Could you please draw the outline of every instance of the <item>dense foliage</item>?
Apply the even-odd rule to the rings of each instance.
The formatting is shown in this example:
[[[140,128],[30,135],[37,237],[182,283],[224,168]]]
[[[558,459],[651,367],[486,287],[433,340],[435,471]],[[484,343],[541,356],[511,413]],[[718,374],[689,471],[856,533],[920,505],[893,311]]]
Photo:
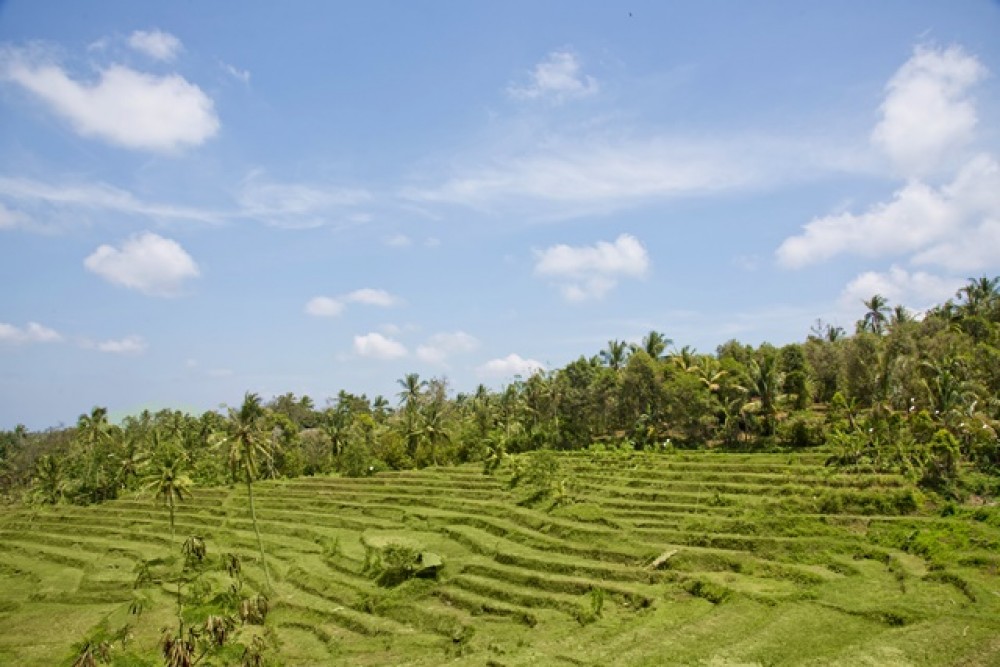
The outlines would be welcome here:
[[[671,349],[672,341],[653,330],[638,345],[612,339],[600,353],[515,382],[496,392],[481,385],[473,394],[450,395],[446,380],[404,376],[395,402],[342,392],[319,408],[308,396],[280,395],[266,403],[249,393],[240,409],[192,415],[176,411],[144,412],[112,425],[104,408],[95,408],[72,427],[31,433],[22,427],[0,434],[0,489],[6,498],[45,503],[95,503],[146,489],[171,507],[188,493],[189,486],[244,482],[252,495],[252,480],[336,472],[355,477],[377,471],[482,460],[488,472],[508,454],[542,449],[571,450],[597,446],[643,449],[719,447],[747,450],[831,446],[831,463],[868,469],[903,471],[942,493],[996,493],[996,473],[1000,466],[1000,278],[971,280],[953,299],[918,317],[877,295],[867,301],[853,335],[819,321],[805,341],[780,347],[726,342],[713,354],[700,354],[689,348]]]

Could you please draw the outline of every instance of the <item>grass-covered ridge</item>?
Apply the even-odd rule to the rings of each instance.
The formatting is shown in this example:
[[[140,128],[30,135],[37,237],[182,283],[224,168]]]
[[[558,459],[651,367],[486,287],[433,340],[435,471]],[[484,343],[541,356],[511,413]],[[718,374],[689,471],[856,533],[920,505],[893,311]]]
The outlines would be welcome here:
[[[267,620],[251,634],[263,637],[272,664],[557,665],[990,665],[1000,660],[1000,508],[931,502],[902,475],[854,473],[824,466],[826,454],[584,451],[564,454],[538,453],[509,458],[490,476],[478,464],[381,473],[365,478],[324,477],[260,481],[254,485],[257,519],[272,581]],[[171,540],[167,507],[131,496],[94,506],[26,506],[4,510],[0,518],[0,663],[23,665],[71,664],[83,638],[131,624],[131,642],[113,645],[112,664],[162,664],[157,647],[162,628],[175,622],[171,582],[144,586],[145,612],[131,616],[137,563],[170,563],[185,536],[201,535],[208,549],[206,577],[223,578],[215,559],[231,551],[241,556],[247,590],[266,589],[245,486],[200,488],[175,508],[176,541]],[[429,576],[385,576],[395,566],[386,544],[403,553],[433,554],[445,564]],[[239,663],[237,647],[213,659]]]

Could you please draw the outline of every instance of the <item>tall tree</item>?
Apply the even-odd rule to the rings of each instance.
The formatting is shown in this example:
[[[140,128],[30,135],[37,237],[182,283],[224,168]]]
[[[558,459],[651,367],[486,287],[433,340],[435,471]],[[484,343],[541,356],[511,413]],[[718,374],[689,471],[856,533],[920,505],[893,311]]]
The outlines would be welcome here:
[[[261,460],[271,456],[270,445],[270,431],[267,427],[266,412],[257,393],[247,392],[239,409],[229,408],[224,434],[219,445],[229,445],[229,463],[235,475],[242,474],[247,487],[252,522],[258,545],[267,588],[270,589],[269,573],[256,515],[253,491],[253,483],[258,474]]]
[[[615,340],[608,340],[607,348],[601,350],[599,354],[603,363],[610,368],[617,371],[623,368],[628,355],[629,346],[625,341]]]
[[[176,503],[181,502],[190,497],[190,490],[193,483],[189,477],[184,474],[185,460],[182,454],[174,449],[163,453],[154,461],[152,470],[145,480],[145,490],[153,492],[155,500],[167,505],[169,512],[169,521],[171,536],[171,544],[175,539],[175,509]],[[154,440],[158,438],[154,431]]]
[[[652,330],[642,339],[641,348],[653,359],[659,359],[663,357],[666,351],[667,347],[674,343],[661,332]]]
[[[867,310],[861,322],[862,329],[877,334],[883,334],[888,319],[890,310],[888,304],[888,299],[878,294],[874,294],[870,299],[862,301]]]

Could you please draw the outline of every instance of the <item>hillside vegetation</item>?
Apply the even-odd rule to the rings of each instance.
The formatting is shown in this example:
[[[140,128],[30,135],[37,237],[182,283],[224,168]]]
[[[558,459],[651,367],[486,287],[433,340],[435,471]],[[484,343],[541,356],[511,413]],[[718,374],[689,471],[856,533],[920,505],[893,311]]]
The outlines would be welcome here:
[[[846,473],[824,466],[825,454],[743,454],[699,452],[588,451],[571,454],[533,454],[506,461],[494,476],[473,465],[380,474],[365,478],[319,477],[269,481],[256,484],[257,516],[273,582],[266,622],[252,632],[261,637],[266,664],[666,665],[992,665],[1000,659],[1000,512],[995,508],[926,507],[922,493],[900,474]],[[64,505],[8,509],[0,525],[0,663],[24,665],[70,664],[87,637],[110,636],[111,664],[156,664],[161,629],[177,623],[172,579],[135,586],[137,564],[177,561],[181,539],[170,540],[168,509],[145,500],[121,499],[90,507]],[[265,590],[245,486],[201,489],[176,507],[176,534],[201,536],[207,548],[206,569],[222,572],[222,554],[237,553],[247,589]],[[432,576],[387,578],[386,547],[436,554],[444,564]],[[185,591],[185,620],[194,626],[208,614],[210,594]],[[238,664],[240,652],[234,650],[200,664]],[[137,616],[128,609],[141,597],[146,610]],[[112,639],[126,623],[128,643]]]
[[[494,389],[452,395],[444,378],[401,377],[396,401],[341,392],[322,407],[289,393],[266,401],[252,393],[224,412],[147,411],[114,424],[99,406],[68,428],[0,432],[0,577],[0,663],[98,665],[431,664],[696,664],[987,665],[1000,663],[1000,586],[997,579],[1000,521],[1000,279],[982,277],[919,318],[877,295],[868,301],[852,335],[819,321],[804,342],[778,347],[727,342],[710,355],[679,347],[656,330],[634,344],[612,339],[599,353]]]

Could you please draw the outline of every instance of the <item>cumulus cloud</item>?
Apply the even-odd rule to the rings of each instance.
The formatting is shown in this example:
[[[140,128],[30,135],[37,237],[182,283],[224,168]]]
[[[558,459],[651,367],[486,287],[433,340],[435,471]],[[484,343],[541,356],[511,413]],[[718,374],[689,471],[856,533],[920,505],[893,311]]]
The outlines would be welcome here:
[[[95,137],[125,148],[164,152],[171,152],[184,147],[200,145],[217,133],[219,124],[212,99],[198,87],[177,74],[161,76],[140,72],[119,64],[113,64],[99,71],[97,81],[80,81],[75,79],[60,65],[24,51],[8,50],[0,53],[0,77],[17,84],[37,97],[55,113],[67,120],[78,134],[87,137]]]
[[[59,342],[63,339],[62,335],[50,328],[35,322],[30,322],[24,327],[19,327],[6,323],[0,322],[0,342],[14,344],[43,343]]]
[[[957,221],[956,212],[936,189],[919,182],[911,182],[896,192],[889,202],[876,204],[863,214],[844,213],[816,218],[805,225],[803,234],[786,239],[777,250],[777,258],[784,266],[796,268],[815,263],[846,252],[872,256],[912,251],[943,237],[953,230]]]
[[[553,279],[567,300],[578,301],[602,297],[617,285],[620,278],[640,278],[646,275],[650,265],[649,257],[644,247],[633,235],[622,234],[613,242],[601,241],[592,246],[572,246],[561,244],[550,247],[538,253],[535,271],[537,275]]]
[[[136,355],[143,353],[148,346],[145,340],[141,336],[131,335],[120,339],[114,339],[97,342],[95,346],[99,351],[113,354]]]
[[[971,160],[960,170],[951,183],[936,188],[919,181],[911,181],[895,192],[889,201],[874,204],[864,214],[844,213],[816,218],[804,226],[803,233],[786,239],[776,251],[777,260],[786,267],[799,268],[846,253],[870,257],[911,254],[916,263],[935,264],[954,270],[978,270],[1000,260],[1000,247],[995,242],[1000,216],[1000,164],[990,155],[979,155]]]
[[[895,74],[886,86],[887,94],[880,108],[881,120],[872,132],[871,141],[884,151],[903,174],[910,176],[922,175],[932,172],[971,140],[978,119],[974,105],[967,96],[970,88],[986,76],[986,68],[975,58],[956,46],[943,49],[919,46],[913,55]]]
[[[505,357],[493,359],[483,364],[477,369],[480,375],[494,377],[509,377],[518,376],[527,377],[544,370],[545,366],[540,362],[530,358],[526,359],[515,353],[511,353]]]
[[[911,272],[895,265],[885,272],[868,271],[861,274],[849,283],[841,293],[840,304],[843,308],[856,310],[863,300],[867,300],[876,294],[886,297],[890,302],[907,305],[922,310],[951,297],[967,281],[957,278],[940,276],[921,271]]]
[[[128,37],[128,43],[130,47],[154,59],[167,62],[173,61],[182,49],[182,42],[172,34],[156,29],[151,31],[136,30]]]
[[[194,260],[177,242],[149,231],[128,238],[120,247],[102,245],[83,261],[86,268],[112,283],[153,296],[176,296],[185,281],[199,276],[200,272]]]
[[[507,92],[512,98],[525,100],[544,99],[560,102],[570,99],[594,95],[599,89],[598,82],[591,76],[581,74],[581,66],[576,55],[570,51],[559,50],[552,52],[542,61],[535,65],[526,84],[512,85],[508,87]]]
[[[394,340],[375,332],[364,335],[354,336],[354,350],[359,356],[383,360],[390,360],[404,357],[408,354],[405,346]]]
[[[416,353],[418,358],[426,363],[437,364],[445,363],[450,356],[471,352],[478,348],[480,342],[475,337],[462,331],[438,333],[432,336],[422,345],[418,346]]]
[[[400,301],[397,297],[382,289],[362,288],[337,297],[319,296],[312,298],[306,303],[305,312],[310,315],[322,317],[332,317],[340,315],[344,310],[347,304],[353,303],[381,307],[390,307],[395,305]]]

